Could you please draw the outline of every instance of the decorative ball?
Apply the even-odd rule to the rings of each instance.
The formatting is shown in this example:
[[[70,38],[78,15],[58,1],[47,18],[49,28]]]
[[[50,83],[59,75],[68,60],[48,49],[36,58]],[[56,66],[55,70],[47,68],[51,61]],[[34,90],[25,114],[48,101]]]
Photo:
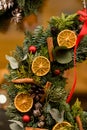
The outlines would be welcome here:
[[[32,45],[29,47],[29,52],[35,53],[37,49],[36,46]]]
[[[28,115],[24,115],[22,118],[23,122],[29,122],[30,120],[30,116]]]
[[[54,74],[57,75],[61,74],[60,73],[60,71],[61,70],[58,69],[54,70]]]

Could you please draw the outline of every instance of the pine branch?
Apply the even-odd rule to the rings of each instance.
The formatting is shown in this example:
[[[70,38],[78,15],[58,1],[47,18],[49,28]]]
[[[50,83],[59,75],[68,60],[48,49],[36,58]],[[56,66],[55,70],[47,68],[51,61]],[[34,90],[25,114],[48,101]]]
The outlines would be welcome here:
[[[55,87],[52,86],[47,93],[48,98],[47,96],[47,98],[49,102],[58,103],[61,99],[61,101],[65,99],[66,97],[66,93],[64,89],[60,87],[59,86],[55,88]]]
[[[17,0],[17,2],[20,8],[24,8],[25,4],[25,1],[27,0]]]
[[[73,27],[73,26],[75,23],[74,19],[77,17],[77,14],[73,14],[69,15],[69,16],[62,13],[60,17],[56,17],[54,16],[50,19],[49,23],[51,27],[53,26],[57,27],[61,32],[63,29],[67,29],[68,27],[68,29]]]

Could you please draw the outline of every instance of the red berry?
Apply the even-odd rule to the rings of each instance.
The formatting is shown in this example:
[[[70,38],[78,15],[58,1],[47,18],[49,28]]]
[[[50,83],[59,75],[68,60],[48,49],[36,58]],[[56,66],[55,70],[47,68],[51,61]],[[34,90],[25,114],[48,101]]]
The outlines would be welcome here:
[[[29,122],[30,120],[30,116],[28,115],[24,115],[22,118],[23,122]]]
[[[55,75],[59,75],[60,74],[60,70],[58,69],[57,68],[54,72]]]
[[[29,47],[29,52],[35,53],[37,49],[36,46],[32,45]]]

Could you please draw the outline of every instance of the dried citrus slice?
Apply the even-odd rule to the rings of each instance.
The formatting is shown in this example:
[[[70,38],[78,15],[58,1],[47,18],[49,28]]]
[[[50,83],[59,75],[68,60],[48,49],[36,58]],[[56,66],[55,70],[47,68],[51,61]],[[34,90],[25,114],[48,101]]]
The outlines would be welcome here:
[[[71,130],[69,129],[72,128],[71,124],[68,122],[65,121],[61,123],[58,123],[54,126],[52,130],[69,130],[67,129]]]
[[[33,98],[28,95],[29,94],[24,93],[21,93],[17,94],[14,100],[14,104],[17,110],[19,110],[21,112],[27,112],[32,108],[33,104]]]
[[[77,37],[74,31],[66,29],[62,31],[58,34],[57,41],[59,46],[66,46],[67,48],[71,48],[75,46]]]
[[[50,62],[46,57],[42,56],[39,56],[35,58],[32,63],[32,69],[33,73],[37,75],[38,76],[43,76],[47,74],[49,72],[50,68]]]

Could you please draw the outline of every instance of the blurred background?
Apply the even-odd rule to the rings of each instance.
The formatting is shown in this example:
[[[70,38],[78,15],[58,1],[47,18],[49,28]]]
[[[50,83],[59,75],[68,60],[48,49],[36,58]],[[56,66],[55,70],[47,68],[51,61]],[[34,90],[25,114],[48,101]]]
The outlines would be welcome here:
[[[25,29],[26,30],[32,31],[37,25],[43,25],[45,29],[51,16],[60,16],[62,12],[64,13],[68,13],[68,14],[77,12],[77,11],[82,9],[83,7],[81,0],[45,0],[44,3],[36,15],[32,14],[23,18],[22,22],[20,24],[16,24],[13,22],[11,22],[11,18],[9,15],[9,11],[5,13],[6,14],[0,16],[0,95],[3,95],[7,98],[7,94],[6,91],[1,89],[1,83],[2,85],[5,81],[4,78],[4,74],[7,74],[8,72],[7,68],[6,70],[7,62],[5,56],[7,53],[8,55],[12,52],[11,51],[15,49],[17,45],[23,46],[22,45],[25,36],[24,33]],[[82,106],[84,110],[87,110],[87,73],[86,74],[87,66],[87,61],[83,62],[85,63],[77,64],[77,81],[76,90],[73,98],[73,102],[78,97],[81,102],[82,102]],[[9,130],[7,118],[5,114],[6,107],[7,107],[9,103],[8,99],[3,98],[4,101],[1,101],[0,103],[0,130]],[[68,79],[68,83],[66,87],[69,90],[72,86],[74,78],[74,76],[73,67],[72,69],[67,71],[65,74],[65,75]],[[0,99],[1,100],[1,97]]]

